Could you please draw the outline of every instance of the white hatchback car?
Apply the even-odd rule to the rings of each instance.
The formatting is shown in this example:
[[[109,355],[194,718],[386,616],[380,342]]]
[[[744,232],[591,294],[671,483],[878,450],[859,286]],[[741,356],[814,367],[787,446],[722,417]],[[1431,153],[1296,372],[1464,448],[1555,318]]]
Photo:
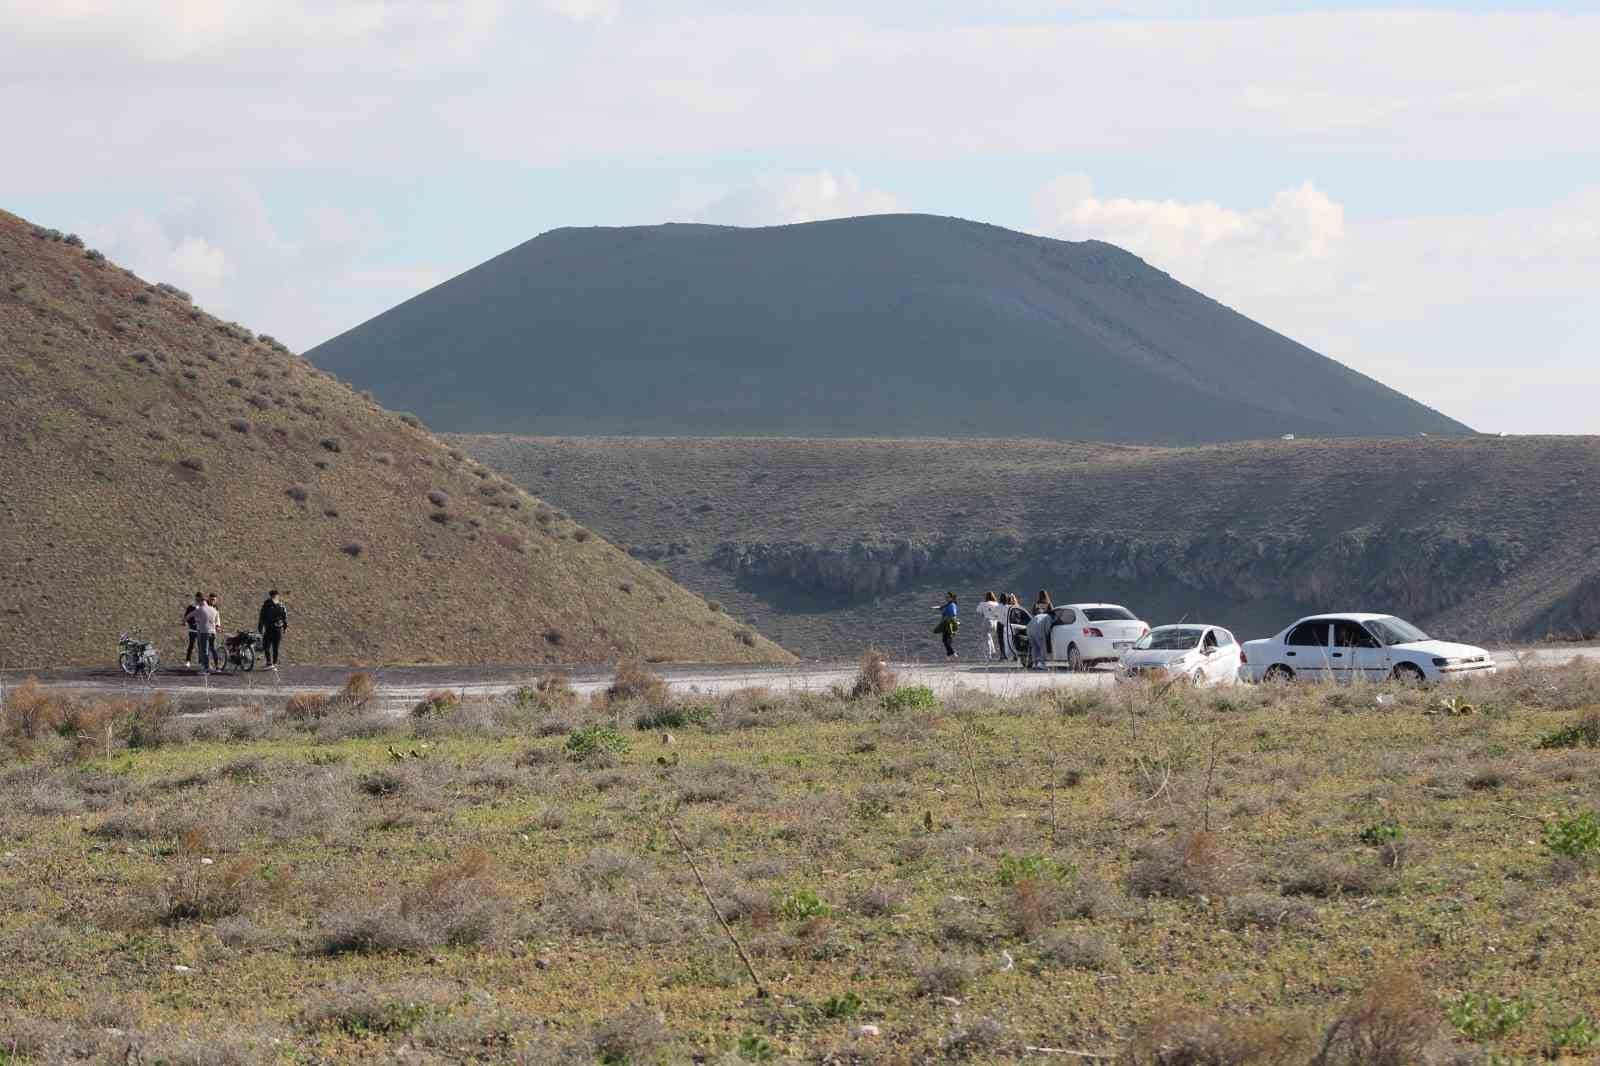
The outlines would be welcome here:
[[[1188,680],[1197,685],[1231,685],[1238,681],[1241,658],[1240,646],[1231,632],[1221,627],[1201,624],[1175,624],[1157,627],[1142,637],[1123,655],[1117,674],[1118,681],[1159,680]]]
[[[1150,632],[1150,627],[1121,605],[1101,603],[1059,605],[1054,612],[1054,620],[1049,637],[1049,661],[1066,662],[1072,670],[1084,670],[1100,663],[1117,662],[1137,641]]]
[[[1496,672],[1494,656],[1480,647],[1435,640],[1412,624],[1390,614],[1351,613],[1307,616],[1273,637],[1244,643],[1242,675],[1250,681],[1328,680],[1339,681],[1396,679],[1417,682]]]

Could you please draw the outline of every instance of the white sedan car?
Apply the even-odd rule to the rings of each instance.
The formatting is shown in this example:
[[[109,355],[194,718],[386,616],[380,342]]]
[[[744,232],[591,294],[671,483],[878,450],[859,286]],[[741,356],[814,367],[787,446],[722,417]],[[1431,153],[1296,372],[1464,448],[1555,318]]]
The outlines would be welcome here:
[[[1273,637],[1244,643],[1242,675],[1252,681],[1326,680],[1339,681],[1395,679],[1416,682],[1492,673],[1497,669],[1491,653],[1480,647],[1434,640],[1417,627],[1393,615],[1352,613],[1307,616]]]
[[[1121,605],[1102,603],[1086,603],[1056,606],[1049,635],[1048,660],[1055,662],[1066,662],[1073,671],[1083,670],[1104,662],[1116,662],[1143,637],[1150,632],[1150,627]]]
[[[1140,639],[1123,656],[1117,674],[1118,681],[1157,680],[1186,680],[1198,685],[1229,685],[1237,682],[1241,663],[1240,646],[1231,632],[1221,627],[1201,624],[1176,624],[1156,627]]]

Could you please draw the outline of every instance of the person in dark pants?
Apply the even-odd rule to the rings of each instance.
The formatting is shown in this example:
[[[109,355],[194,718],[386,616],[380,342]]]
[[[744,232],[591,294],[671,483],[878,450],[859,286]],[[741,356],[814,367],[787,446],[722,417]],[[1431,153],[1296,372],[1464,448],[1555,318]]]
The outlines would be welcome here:
[[[959,626],[958,616],[957,595],[953,592],[948,592],[946,602],[938,608],[940,615],[940,620],[935,630],[941,637],[948,657],[954,657],[956,653],[953,642],[953,637]]]
[[[282,637],[288,625],[286,608],[279,600],[279,591],[275,589],[269,591],[266,601],[262,604],[258,617],[258,631],[263,639],[267,669],[275,671],[278,667]]]
[[[185,668],[190,668],[199,639],[199,634],[196,616],[197,611],[204,602],[204,595],[197,591],[194,595],[194,601],[186,607],[182,620],[186,627],[188,641],[184,664]]]

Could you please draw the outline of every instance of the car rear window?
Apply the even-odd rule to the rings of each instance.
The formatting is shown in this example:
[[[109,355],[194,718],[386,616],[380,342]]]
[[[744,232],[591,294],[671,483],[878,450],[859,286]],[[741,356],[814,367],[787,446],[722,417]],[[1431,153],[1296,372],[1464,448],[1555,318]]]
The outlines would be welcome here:
[[[1132,621],[1137,620],[1135,616],[1125,609],[1118,607],[1094,607],[1084,609],[1083,614],[1086,621],[1094,622],[1120,620],[1127,620]]]

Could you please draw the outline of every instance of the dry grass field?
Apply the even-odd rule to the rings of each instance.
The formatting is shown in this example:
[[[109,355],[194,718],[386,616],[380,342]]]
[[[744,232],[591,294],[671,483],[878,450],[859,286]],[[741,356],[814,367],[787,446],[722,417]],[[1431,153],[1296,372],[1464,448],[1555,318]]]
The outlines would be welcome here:
[[[1122,688],[998,701],[969,694],[942,701],[871,671],[850,691],[787,698],[750,690],[711,701],[668,700],[645,669],[626,668],[609,696],[578,704],[557,676],[501,702],[463,702],[441,691],[398,720],[375,715],[372,680],[354,675],[342,693],[195,717],[162,702],[88,704],[25,684],[5,692],[0,790],[0,1062],[930,1063],[1014,1061],[1382,1066],[1584,1060],[1600,1051],[1600,911],[1600,671],[1577,665],[1513,669],[1461,688]],[[748,958],[748,969],[707,903],[707,894]]]
[[[0,214],[0,668],[115,662],[118,632],[131,629],[159,642],[166,663],[181,657],[180,611],[195,590],[219,592],[226,628],[252,628],[267,588],[282,589],[292,617],[287,650],[292,662],[592,662],[647,655],[678,660],[783,661],[786,653],[548,505],[431,435],[414,417],[385,410],[267,337],[208,315],[170,285],[149,285],[70,237]]]
[[[1126,603],[1154,623],[1204,617],[1251,637],[1268,635],[1305,612],[1355,608],[1397,612],[1443,634],[1485,643],[1600,633],[1600,437],[1269,440],[1180,449],[1034,440],[822,440],[451,437],[460,447],[642,557],[659,561],[677,578],[802,655],[846,655],[873,639],[899,655],[933,652],[927,608],[953,587],[971,604],[988,588],[1030,597],[1043,586],[1060,602],[1108,599]]]

